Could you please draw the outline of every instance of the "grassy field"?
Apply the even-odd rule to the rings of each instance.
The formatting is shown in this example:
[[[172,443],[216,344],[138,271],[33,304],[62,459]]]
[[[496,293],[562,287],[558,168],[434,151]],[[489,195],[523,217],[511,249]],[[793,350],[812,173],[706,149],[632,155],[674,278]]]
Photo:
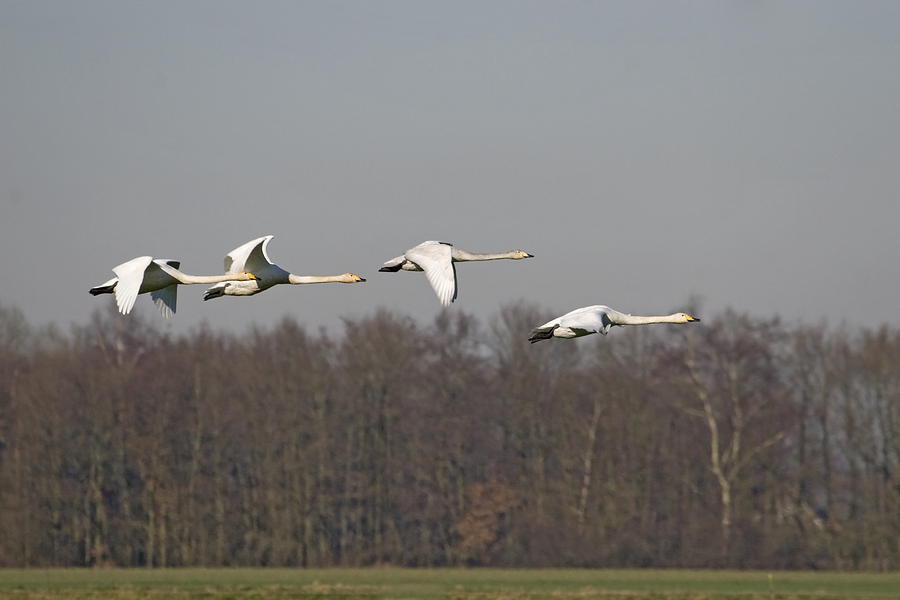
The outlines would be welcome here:
[[[56,569],[0,570],[0,598],[38,600],[54,598],[77,599],[278,599],[289,598],[322,599],[384,598],[389,599],[503,600],[526,599],[582,600],[619,598],[632,600],[797,599],[872,599],[900,598],[900,572],[892,574],[793,572],[756,572],[664,570],[591,570],[405,569],[384,568],[380,569],[174,569],[151,570],[131,569],[102,569],[92,570]]]

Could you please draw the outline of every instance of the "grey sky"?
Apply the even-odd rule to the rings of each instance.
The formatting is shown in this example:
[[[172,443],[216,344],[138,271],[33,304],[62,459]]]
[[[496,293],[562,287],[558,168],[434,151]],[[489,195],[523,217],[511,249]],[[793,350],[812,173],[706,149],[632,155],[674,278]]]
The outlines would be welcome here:
[[[528,250],[536,259],[460,266],[460,298],[452,308],[487,316],[505,302],[525,297],[555,312],[601,302],[634,314],[679,309],[691,294],[702,296],[706,313],[730,306],[756,314],[870,325],[897,321],[900,292],[900,2],[421,2],[169,2],[0,0],[0,250],[6,258],[0,302],[20,306],[33,323],[82,321],[112,297],[89,297],[87,289],[111,277],[110,267],[141,254],[180,259],[190,274],[217,274],[226,251],[261,234],[276,234],[269,251],[278,264],[301,275],[358,272],[370,279],[365,285],[280,286],[258,296],[201,302],[203,285],[180,288],[178,316],[167,327],[180,332],[206,319],[211,326],[242,330],[250,323],[269,324],[289,313],[310,326],[338,324],[341,315],[362,315],[381,305],[428,319],[441,309],[422,274],[377,272],[381,262],[426,239],[450,241],[472,251]],[[156,317],[149,299],[141,297],[135,310]]]

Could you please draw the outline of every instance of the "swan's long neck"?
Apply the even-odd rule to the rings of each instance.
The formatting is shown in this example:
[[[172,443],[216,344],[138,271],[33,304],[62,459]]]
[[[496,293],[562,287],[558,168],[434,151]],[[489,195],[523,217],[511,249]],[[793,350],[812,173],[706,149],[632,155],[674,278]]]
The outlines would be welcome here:
[[[342,283],[347,281],[344,275],[327,276],[302,276],[293,274],[289,274],[288,279],[289,283],[294,284],[305,284],[328,283],[335,282]]]
[[[684,321],[676,314],[661,316],[637,316],[620,313],[615,316],[614,323],[618,325],[639,325],[659,323],[681,323]]]
[[[241,280],[241,274],[229,274],[205,276],[192,275],[173,269],[170,274],[178,280],[182,284],[211,284],[229,281]]]
[[[514,251],[498,253],[472,253],[458,248],[454,248],[452,255],[453,260],[458,261],[482,261],[502,259],[511,259],[518,258],[518,254]]]

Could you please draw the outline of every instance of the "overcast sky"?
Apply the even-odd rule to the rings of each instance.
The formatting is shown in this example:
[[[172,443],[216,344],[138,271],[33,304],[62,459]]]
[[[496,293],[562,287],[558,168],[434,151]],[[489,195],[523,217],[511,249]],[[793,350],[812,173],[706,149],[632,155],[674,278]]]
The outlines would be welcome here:
[[[508,301],[525,298],[558,313],[597,302],[634,314],[671,312],[698,295],[708,315],[729,306],[755,315],[871,326],[900,319],[900,2],[733,2],[391,1],[367,2],[172,2],[0,0],[0,249],[4,257],[0,303],[21,307],[32,323],[85,323],[92,311],[114,300],[87,294],[89,288],[111,278],[111,267],[139,255],[178,259],[189,274],[218,274],[225,252],[260,235],[275,234],[269,253],[278,264],[300,275],[358,272],[370,281],[352,285],[280,286],[254,297],[201,301],[204,286],[180,287],[178,314],[165,328],[183,332],[202,322],[236,331],[291,315],[311,327],[339,325],[341,315],[361,316],[382,305],[429,321],[441,308],[422,273],[378,273],[381,263],[423,240],[442,239],[472,251],[528,250],[536,259],[459,265],[460,297],[451,308],[487,317]],[[149,297],[139,297],[135,310],[158,319]]]

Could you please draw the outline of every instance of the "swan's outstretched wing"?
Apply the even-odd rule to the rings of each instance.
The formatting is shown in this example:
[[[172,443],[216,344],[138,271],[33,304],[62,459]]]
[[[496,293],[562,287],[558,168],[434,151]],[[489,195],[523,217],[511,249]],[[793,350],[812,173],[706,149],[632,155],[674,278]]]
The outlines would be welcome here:
[[[128,314],[132,309],[139,293],[146,269],[153,264],[151,256],[141,256],[112,268],[118,279],[115,290],[116,303],[121,314]]]
[[[437,242],[425,242],[405,252],[406,258],[415,263],[424,271],[442,306],[448,306],[457,298],[457,287],[456,274],[451,253],[452,249],[450,245]]]
[[[177,295],[177,284],[173,284],[158,290],[151,291],[151,297],[162,315],[166,319],[170,318],[176,313]],[[167,265],[175,269],[180,269],[181,262],[176,260],[162,259],[153,260],[154,263]]]
[[[224,263],[226,272],[235,273],[246,271],[253,273],[259,273],[264,272],[273,265],[267,254],[267,245],[274,236],[268,235],[243,244],[226,255]]]
[[[176,311],[177,295],[178,284],[174,284],[167,287],[157,290],[151,292],[151,297],[164,318],[168,319],[174,315]]]

